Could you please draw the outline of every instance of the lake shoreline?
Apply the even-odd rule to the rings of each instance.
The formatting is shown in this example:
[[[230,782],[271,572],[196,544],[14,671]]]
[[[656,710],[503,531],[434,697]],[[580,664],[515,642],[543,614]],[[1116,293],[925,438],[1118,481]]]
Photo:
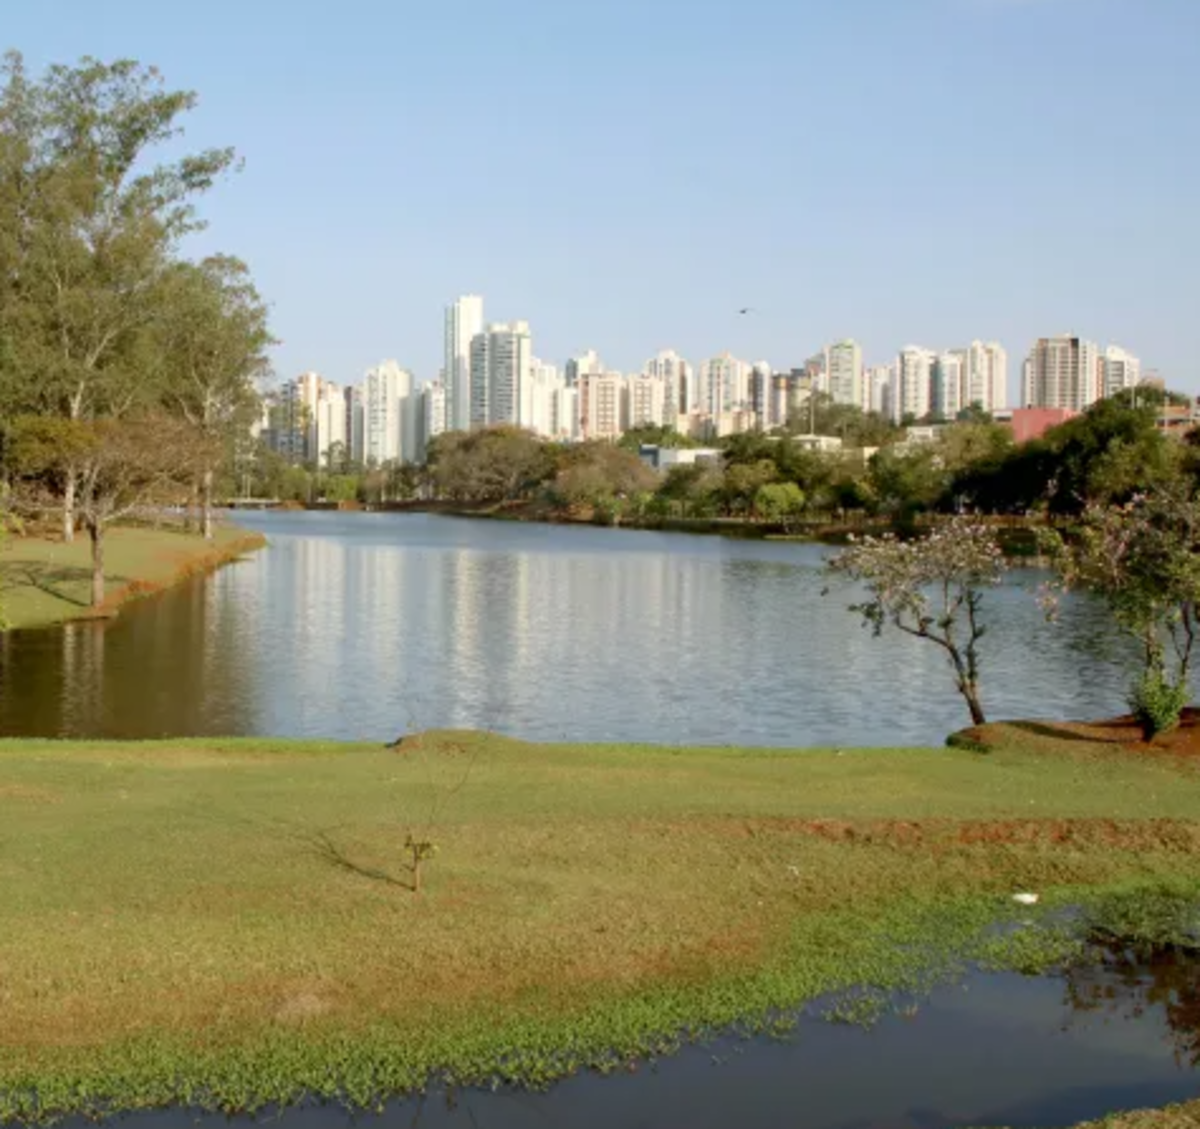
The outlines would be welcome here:
[[[582,1070],[622,1070],[720,1030],[762,1030],[813,1001],[832,1000],[830,1018],[870,1022],[894,991],[920,994],[972,962],[1014,971],[1055,967],[1077,950],[1056,914],[1082,905],[1098,922],[1200,897],[1200,775],[1188,766],[1118,753],[1099,742],[1010,739],[984,755],[956,749],[731,749],[525,743],[483,732],[413,733],[395,745],[264,739],[0,742],[0,849],[13,868],[0,915],[0,962],[6,969],[7,1034],[0,1039],[0,1119],[23,1121],[181,1104],[238,1113],[315,1098],[371,1107],[385,1096],[420,1092],[433,1078],[456,1086],[518,1085],[537,1089]],[[418,895],[405,845],[405,828],[437,846]],[[1038,906],[1014,905],[1013,891],[1036,889]]]
[[[896,531],[891,520],[846,523],[833,521],[809,522],[807,532],[785,523],[730,517],[696,518],[672,517],[622,517],[610,520],[591,513],[565,511],[534,502],[494,503],[466,503],[432,500],[422,500],[365,506],[358,503],[315,503],[275,506],[279,512],[309,512],[423,514],[456,518],[477,519],[521,524],[575,526],[651,532],[682,533],[698,536],[716,536],[737,540],[841,546],[856,537],[884,535]],[[996,527],[1010,567],[1046,568],[1050,559],[1034,551],[1029,535],[1035,533],[1038,523],[1022,521]],[[236,504],[229,511],[236,513]]]
[[[211,541],[177,528],[128,525],[111,528],[106,536],[107,597],[100,608],[90,607],[90,543],[82,534],[72,543],[41,537],[14,537],[0,551],[0,604],[9,630],[34,630],[61,626],[76,621],[114,618],[123,606],[146,596],[159,593],[194,577],[209,573],[267,545],[265,535],[233,525],[219,524]]]

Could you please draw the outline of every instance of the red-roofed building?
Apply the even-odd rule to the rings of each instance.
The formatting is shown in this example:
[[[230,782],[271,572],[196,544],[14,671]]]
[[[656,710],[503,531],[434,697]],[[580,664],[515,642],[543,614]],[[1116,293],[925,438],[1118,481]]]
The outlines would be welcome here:
[[[1042,437],[1051,429],[1062,424],[1078,415],[1076,411],[1066,408],[1050,408],[1028,407],[995,414],[996,421],[1010,427],[1013,433],[1014,443],[1021,444]]]

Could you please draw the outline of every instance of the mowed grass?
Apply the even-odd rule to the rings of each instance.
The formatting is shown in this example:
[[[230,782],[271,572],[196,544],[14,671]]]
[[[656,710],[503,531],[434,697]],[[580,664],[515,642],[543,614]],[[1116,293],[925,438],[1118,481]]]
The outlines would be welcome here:
[[[1135,757],[1078,741],[1004,748],[987,755],[952,749],[781,751],[527,744],[484,734],[432,734],[406,740],[401,748],[253,740],[134,743],[0,742],[0,1117],[190,1101],[240,1108],[318,1091],[368,1102],[442,1069],[467,1082],[499,1076],[537,1082],[569,1068],[667,1044],[680,1028],[753,1017],[850,985],[894,985],[934,954],[959,952],[987,921],[1012,911],[1011,893],[1034,889],[1050,907],[1108,890],[1168,885],[1184,893],[1200,890],[1200,772],[1184,761]],[[403,844],[409,830],[438,844],[420,895],[412,893]]]
[[[0,614],[12,628],[37,627],[60,623],[89,614],[91,591],[91,545],[86,533],[80,532],[72,543],[37,537],[10,537],[0,548]],[[234,526],[218,526],[212,542],[174,528],[115,527],[109,530],[104,544],[110,610],[131,596],[165,588],[186,574],[212,567],[261,544],[262,539]]]

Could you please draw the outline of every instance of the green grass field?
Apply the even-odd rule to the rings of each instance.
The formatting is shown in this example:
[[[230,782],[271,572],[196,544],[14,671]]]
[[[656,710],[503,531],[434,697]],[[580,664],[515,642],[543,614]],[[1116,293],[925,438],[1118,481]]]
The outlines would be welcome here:
[[[1033,966],[1068,942],[1047,930],[1001,947],[978,936],[985,923],[1013,912],[1011,893],[1034,889],[1049,908],[1115,890],[1167,886],[1192,897],[1200,890],[1200,772],[1187,761],[1133,756],[1079,741],[1020,743],[987,755],[958,750],[753,751],[527,744],[479,734],[427,734],[398,748],[249,740],[134,743],[0,742],[0,1117],[190,1101],[236,1109],[316,1091],[365,1101],[416,1085],[434,1068],[467,1082],[502,1077],[537,1083],[578,1066],[671,1044],[681,1029],[753,1018],[839,988],[917,983],[957,954]],[[403,843],[410,830],[438,844],[420,895],[413,893]]]
[[[90,614],[91,548],[87,535],[81,534],[71,543],[35,537],[14,537],[0,544],[0,616],[13,628],[49,626]],[[110,608],[114,608],[130,596],[163,589],[187,574],[212,567],[261,544],[261,539],[233,526],[218,526],[213,542],[172,528],[115,527],[108,532],[105,549]]]

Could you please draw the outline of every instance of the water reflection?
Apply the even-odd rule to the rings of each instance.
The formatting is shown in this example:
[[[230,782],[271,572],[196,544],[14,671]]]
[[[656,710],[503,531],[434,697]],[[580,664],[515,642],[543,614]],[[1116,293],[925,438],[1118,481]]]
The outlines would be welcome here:
[[[530,1126],[561,1126],[576,1129],[648,1129],[803,1126],[807,1129],[944,1129],[966,1125],[1065,1126],[1113,1112],[1186,1100],[1200,1092],[1197,1073],[1173,1055],[1167,1032],[1183,1013],[1171,1013],[1172,1001],[1196,998],[1198,969],[1194,959],[1181,962],[1164,955],[1159,965],[1102,962],[1086,970],[1087,980],[1064,996],[1059,978],[976,973],[960,985],[941,988],[918,1008],[888,1017],[870,1030],[803,1017],[794,1036],[783,1040],[722,1037],[653,1063],[628,1064],[606,1077],[589,1072],[569,1078],[545,1093],[432,1089],[424,1096],[391,1104],[380,1118],[317,1105],[283,1112],[285,1129],[340,1129],[354,1124],[449,1129],[517,1129]],[[1124,997],[1132,980],[1156,985],[1137,1007],[1119,1010],[1119,1023],[1071,1023],[1072,1014],[1092,1012],[1096,990],[1105,1000]],[[139,1129],[178,1129],[194,1124],[214,1129],[226,1119],[172,1111],[128,1118]],[[1194,1013],[1178,1029],[1195,1033]]]
[[[1151,1011],[1161,1012],[1178,1062],[1192,1068],[1200,1066],[1200,952],[1176,946],[1155,947],[1131,945],[1111,938],[1097,943],[1097,962],[1068,970],[1066,1000],[1075,1022],[1081,1017],[1101,1017],[1110,1021],[1137,1021]]]
[[[0,639],[0,733],[127,735],[239,733],[390,739],[404,729],[449,726],[489,728],[540,739],[621,740],[708,744],[937,744],[966,721],[939,651],[899,637],[872,638],[845,609],[850,593],[823,598],[822,547],[582,528],[544,527],[409,515],[265,514],[245,518],[268,533],[272,547],[247,561],[129,609],[113,624],[11,634]],[[1014,585],[989,595],[992,628],[985,657],[985,699],[994,716],[1086,716],[1120,711],[1124,679],[1105,619],[1087,602],[1071,602],[1058,626],[1045,623],[1023,574]]]

